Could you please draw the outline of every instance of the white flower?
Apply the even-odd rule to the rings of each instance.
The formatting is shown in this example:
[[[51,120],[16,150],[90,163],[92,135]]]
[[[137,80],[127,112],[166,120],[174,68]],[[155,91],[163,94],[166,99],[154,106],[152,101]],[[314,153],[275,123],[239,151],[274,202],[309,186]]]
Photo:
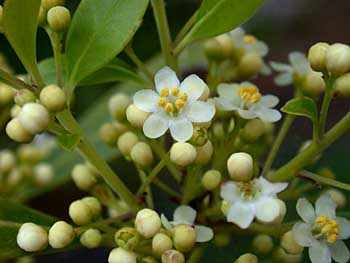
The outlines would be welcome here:
[[[215,107],[208,103],[198,100],[207,86],[204,81],[195,75],[190,75],[180,84],[175,72],[168,67],[164,67],[155,74],[155,84],[157,92],[147,89],[139,91],[135,94],[133,99],[135,106],[144,111],[152,113],[147,119],[142,127],[145,135],[150,138],[157,138],[163,135],[169,129],[172,136],[176,141],[187,141],[192,137],[193,131],[193,122],[198,123],[202,123],[209,122],[213,117],[215,113]]]
[[[281,208],[276,194],[286,189],[289,183],[271,183],[261,176],[259,177],[247,182],[237,182],[231,181],[222,185],[220,195],[223,200],[230,203],[230,206],[227,212],[227,221],[234,223],[243,229],[248,228],[255,218],[266,223],[274,221],[280,214]]]
[[[161,220],[164,227],[169,230],[173,230],[174,226],[179,225],[187,225],[194,226],[194,228],[196,232],[196,242],[206,242],[212,239],[214,235],[214,234],[211,228],[205,226],[199,225],[194,225],[194,223],[197,213],[194,209],[189,206],[183,205],[181,205],[175,209],[173,216],[173,221],[169,222],[167,218],[162,214],[161,216]]]
[[[282,86],[286,86],[292,84],[293,80],[293,76],[295,73],[301,76],[305,76],[308,73],[312,71],[311,67],[304,53],[298,52],[293,52],[289,54],[289,60],[290,64],[287,64],[275,62],[270,62],[271,67],[276,71],[280,73],[274,80],[277,85]]]
[[[296,208],[298,213],[304,222],[300,222],[294,225],[292,231],[293,237],[298,244],[305,247],[309,247],[309,256],[312,263],[329,263],[333,260],[340,263],[348,262],[350,257],[349,251],[343,240],[349,238],[349,222],[347,219],[340,217],[336,217],[336,205],[335,203],[328,194],[323,194],[316,202],[315,210],[310,202],[303,198],[298,200]]]
[[[249,82],[244,82],[240,84],[224,84],[226,83],[219,84],[217,89],[218,91],[219,97],[215,99],[217,103],[218,108],[225,111],[229,111],[236,110],[240,116],[245,119],[252,119],[259,118],[264,121],[271,122],[275,122],[281,119],[281,115],[279,111],[271,108],[277,105],[279,101],[277,97],[272,95],[268,95],[262,96],[257,87],[253,84]]]

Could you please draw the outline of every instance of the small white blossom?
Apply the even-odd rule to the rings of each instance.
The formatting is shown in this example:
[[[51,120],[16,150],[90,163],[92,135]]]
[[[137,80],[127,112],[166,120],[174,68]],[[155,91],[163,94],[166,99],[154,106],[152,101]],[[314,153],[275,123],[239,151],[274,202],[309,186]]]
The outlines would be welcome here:
[[[164,227],[169,230],[173,230],[176,225],[189,225],[194,227],[196,234],[196,242],[206,242],[212,239],[214,235],[214,234],[211,228],[205,226],[199,225],[194,225],[195,219],[197,214],[196,210],[195,210],[189,206],[183,205],[181,205],[175,209],[173,216],[173,221],[169,222],[167,218],[162,213],[161,218],[161,220]]]
[[[309,256],[312,263],[329,263],[333,260],[340,263],[348,262],[350,257],[349,251],[343,240],[348,239],[349,237],[349,222],[346,218],[338,217],[336,215],[336,204],[328,194],[324,194],[316,200],[315,210],[311,203],[304,198],[298,200],[296,208],[298,213],[304,222],[300,222],[294,225],[292,231],[293,237],[298,244],[304,247],[309,247]]]
[[[244,82],[240,84],[229,84],[223,83],[219,84],[217,88],[219,97],[215,98],[218,108],[224,111],[237,111],[240,116],[245,119],[253,119],[258,118],[264,121],[269,122],[275,122],[281,119],[281,113],[277,110],[271,108],[276,106],[279,102],[279,100],[276,96],[268,95],[262,96],[257,87],[253,84],[249,82]]]
[[[247,182],[239,182],[231,181],[222,185],[220,195],[222,199],[230,204],[227,213],[227,221],[235,224],[244,229],[248,228],[255,218],[266,223],[274,221],[280,214],[281,208],[276,194],[285,190],[288,185],[287,183],[272,183],[266,180],[263,176],[259,177]]]
[[[198,101],[207,86],[204,81],[195,75],[189,75],[181,84],[178,79],[175,72],[168,67],[164,67],[157,72],[155,76],[155,80],[156,92],[149,89],[145,89],[137,92],[134,96],[134,105],[143,111],[152,113],[147,119],[142,127],[145,135],[150,138],[157,138],[163,135],[169,129],[172,136],[176,141],[187,141],[193,136],[193,122],[198,123],[203,123],[208,122],[214,117],[215,111],[215,107],[206,102]]]

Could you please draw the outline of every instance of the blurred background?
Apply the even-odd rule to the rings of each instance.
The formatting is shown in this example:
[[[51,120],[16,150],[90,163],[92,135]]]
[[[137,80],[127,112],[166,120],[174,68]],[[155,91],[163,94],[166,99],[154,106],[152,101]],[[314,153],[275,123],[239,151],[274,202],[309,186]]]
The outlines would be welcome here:
[[[259,12],[243,27],[250,33],[254,34],[268,44],[270,48],[267,60],[286,62],[289,53],[293,51],[307,52],[309,46],[318,41],[350,43],[349,13],[350,9],[350,1],[338,0],[267,0]],[[71,201],[83,195],[72,184],[68,183],[53,192],[37,197],[29,203],[32,207],[64,219],[67,219],[67,209]],[[326,153],[322,157],[315,166],[322,166],[327,165],[335,172],[340,180],[349,183],[350,160],[349,155],[350,144],[349,135],[340,140]],[[142,59],[147,60],[159,52],[159,42],[151,9],[149,8],[140,29],[137,33],[134,42],[135,51]],[[311,136],[311,126],[309,122],[300,118],[293,126],[282,147],[275,165],[280,165],[292,157],[305,139]],[[168,16],[172,34],[175,35],[186,21],[200,5],[201,0],[166,0]],[[78,251],[55,255],[38,257],[36,262],[107,262],[108,252],[102,249],[95,251]],[[77,90],[77,102],[73,111],[78,117],[83,115],[88,106],[98,97],[109,91],[109,86],[83,88]],[[278,87],[273,84],[272,75],[258,80],[259,86],[263,93],[272,93],[278,95],[281,99],[281,105],[293,95],[292,87]],[[234,257],[236,239],[228,250],[209,250],[203,262],[211,262],[218,263],[231,262]],[[0,35],[0,52],[5,55],[11,67],[18,73],[23,73],[24,69],[3,35]],[[349,100],[336,98],[330,109],[330,124],[334,123],[349,110]],[[44,31],[40,29],[38,33],[38,61],[52,56],[49,40]],[[11,142],[3,132],[0,136],[0,149],[15,147],[15,143]],[[79,4],[79,0],[67,0],[67,5],[72,13]],[[186,72],[198,72],[197,68],[181,69]]]

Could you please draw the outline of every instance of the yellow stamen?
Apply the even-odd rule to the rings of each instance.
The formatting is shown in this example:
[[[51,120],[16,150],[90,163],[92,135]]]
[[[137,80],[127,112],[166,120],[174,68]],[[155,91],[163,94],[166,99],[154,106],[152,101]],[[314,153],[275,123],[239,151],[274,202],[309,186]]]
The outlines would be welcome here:
[[[166,98],[162,97],[158,100],[158,105],[162,107],[164,107],[165,106],[167,102]]]
[[[168,97],[169,95],[169,89],[167,88],[163,88],[161,91],[160,95],[163,97]]]
[[[185,101],[181,99],[177,99],[175,102],[175,105],[177,109],[179,109],[183,108],[183,107],[185,103]]]
[[[184,101],[187,101],[188,97],[187,93],[183,93],[180,95],[180,99]]]
[[[178,96],[178,95],[180,91],[178,87],[174,87],[176,88],[173,88],[171,92],[173,96]]]
[[[174,107],[172,103],[167,103],[165,106],[165,110],[169,112],[174,112]]]
[[[253,35],[246,35],[243,37],[243,41],[248,44],[253,44],[257,42],[256,36],[255,38]]]
[[[261,100],[261,95],[258,89],[254,86],[241,86],[238,91],[238,95],[242,98],[242,100],[246,102],[256,103]]]
[[[316,218],[315,222],[318,227],[320,230],[320,231],[327,240],[327,242],[332,243],[336,242],[338,238],[339,232],[339,227],[338,223],[334,220],[330,220],[327,216],[323,215],[322,215],[317,218]]]

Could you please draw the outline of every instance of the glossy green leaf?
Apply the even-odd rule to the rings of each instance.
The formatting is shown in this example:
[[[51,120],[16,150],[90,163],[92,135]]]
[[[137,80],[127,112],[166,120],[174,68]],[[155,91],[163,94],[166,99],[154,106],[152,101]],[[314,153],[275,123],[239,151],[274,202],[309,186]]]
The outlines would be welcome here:
[[[299,98],[293,99],[287,102],[281,109],[281,111],[282,111],[289,114],[298,116],[302,116],[306,117],[310,119],[314,122],[317,122],[318,115],[317,111],[317,107],[315,102],[311,99],[306,97],[304,98]]]
[[[229,31],[239,26],[255,14],[262,4],[263,4],[264,0],[203,0],[203,1],[198,12],[197,19],[196,23],[187,36],[187,39],[193,40],[197,39],[206,38],[218,35]]]
[[[140,25],[149,2],[148,0],[83,0],[80,4],[74,16],[67,36],[66,45],[66,59],[67,75],[69,86],[72,89],[82,80],[105,65],[115,57],[121,51],[134,35]]]
[[[77,145],[78,145],[80,141],[80,137],[79,135],[69,134],[64,134],[57,136],[56,140],[58,144],[59,145],[66,151],[70,152],[74,150]]]

